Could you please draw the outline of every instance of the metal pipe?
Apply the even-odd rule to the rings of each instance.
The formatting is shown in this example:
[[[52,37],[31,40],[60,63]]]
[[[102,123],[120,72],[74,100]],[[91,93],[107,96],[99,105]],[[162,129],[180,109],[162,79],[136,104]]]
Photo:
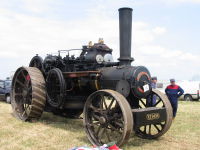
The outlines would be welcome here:
[[[121,8],[117,11],[119,11],[119,27],[120,47],[120,58],[118,60],[120,61],[120,65],[130,65],[133,60],[134,60],[131,56],[131,44],[132,28],[132,8],[128,8],[124,7],[125,8]]]

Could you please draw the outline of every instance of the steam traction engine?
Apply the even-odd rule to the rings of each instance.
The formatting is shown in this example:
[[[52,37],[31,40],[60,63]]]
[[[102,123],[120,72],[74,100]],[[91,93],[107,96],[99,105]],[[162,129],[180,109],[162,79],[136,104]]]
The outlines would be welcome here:
[[[150,84],[151,78],[149,71],[143,66],[131,66],[132,58],[131,59],[132,8],[119,8],[120,44],[120,55],[119,62],[113,62],[112,55],[112,50],[100,40],[99,43],[92,45],[91,43],[87,46],[82,47],[80,57],[75,57],[68,54],[72,50],[59,51],[58,56],[50,55],[46,56],[44,60],[38,55],[32,58],[29,67],[20,67],[15,73],[12,84],[12,105],[15,116],[22,120],[27,121],[40,118],[43,111],[48,111],[71,118],[80,116],[83,112],[83,120],[85,129],[88,137],[91,143],[98,145],[112,141],[116,141],[119,146],[125,143],[129,138],[133,130],[138,137],[151,139],[160,137],[170,128],[172,120],[172,111],[171,106],[166,96],[158,91],[151,88]],[[156,96],[156,103],[152,104],[151,100],[153,96]],[[67,52],[66,57],[61,57],[61,52]]]

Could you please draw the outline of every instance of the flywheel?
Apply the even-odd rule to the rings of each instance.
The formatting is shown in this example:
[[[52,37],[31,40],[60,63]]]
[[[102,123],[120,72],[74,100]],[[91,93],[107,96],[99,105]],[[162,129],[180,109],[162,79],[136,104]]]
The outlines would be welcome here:
[[[64,102],[66,90],[66,85],[65,80],[62,73],[60,69],[56,68],[55,68],[51,70],[50,70],[47,76],[46,82],[47,88],[47,100],[48,104],[51,104],[49,105],[55,108],[62,108]]]

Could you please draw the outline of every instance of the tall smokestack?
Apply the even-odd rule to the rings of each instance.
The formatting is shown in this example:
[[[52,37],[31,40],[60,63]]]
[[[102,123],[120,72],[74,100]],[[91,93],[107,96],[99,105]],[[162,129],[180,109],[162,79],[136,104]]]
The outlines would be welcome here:
[[[121,65],[130,65],[133,60],[134,60],[131,56],[131,44],[132,28],[132,8],[121,8],[117,11],[119,11],[119,30],[120,42],[120,58],[117,60],[119,60]]]

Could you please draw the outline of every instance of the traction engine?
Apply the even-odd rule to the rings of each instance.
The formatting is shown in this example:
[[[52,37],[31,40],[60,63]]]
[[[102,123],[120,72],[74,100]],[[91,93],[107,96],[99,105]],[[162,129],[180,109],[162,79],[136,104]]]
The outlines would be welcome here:
[[[171,125],[172,121],[172,108],[166,96],[157,90],[151,88],[151,75],[147,68],[143,66],[131,66],[131,62],[135,59],[131,58],[132,8],[119,8],[119,15],[120,43],[120,57],[118,62],[113,62],[112,49],[107,46],[101,38],[98,43],[86,45],[79,49],[62,50],[58,51],[58,55],[47,55],[44,60],[38,55],[34,56],[30,62],[29,67],[19,67],[15,73],[12,84],[12,106],[15,116],[24,121],[29,121],[33,119],[39,119],[44,111],[48,111],[58,115],[64,116],[70,118],[78,118],[83,112],[83,122],[87,136],[91,143],[98,145],[114,141],[120,146],[125,143],[133,132],[138,136],[142,138],[152,139],[157,138],[167,132]],[[74,52],[77,51],[81,52],[79,56],[69,55],[70,51]],[[156,98],[156,103],[152,102],[153,97]],[[65,56],[61,56],[64,52]]]

